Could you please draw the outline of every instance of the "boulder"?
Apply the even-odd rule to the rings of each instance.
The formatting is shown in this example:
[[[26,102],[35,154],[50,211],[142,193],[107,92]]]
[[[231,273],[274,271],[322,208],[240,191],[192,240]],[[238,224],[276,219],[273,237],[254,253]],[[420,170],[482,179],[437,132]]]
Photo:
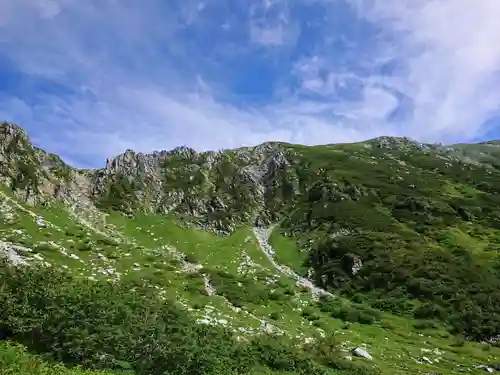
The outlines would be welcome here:
[[[374,359],[373,358],[366,350],[359,347],[355,347],[351,352],[353,355],[359,357],[364,358],[370,360]]]
[[[363,265],[362,261],[360,257],[352,253],[347,253],[342,257],[341,261],[341,265],[344,271],[346,272],[352,276],[359,272]]]

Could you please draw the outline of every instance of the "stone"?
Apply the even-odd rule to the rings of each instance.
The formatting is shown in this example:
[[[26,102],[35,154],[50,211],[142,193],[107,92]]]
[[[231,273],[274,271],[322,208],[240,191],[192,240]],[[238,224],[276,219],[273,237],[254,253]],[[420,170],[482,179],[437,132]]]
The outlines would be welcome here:
[[[363,265],[362,261],[360,257],[352,253],[347,253],[342,257],[341,262],[341,266],[343,270],[352,276],[353,276],[359,272],[363,266]]]
[[[353,355],[359,357],[364,358],[368,360],[373,360],[373,358],[366,350],[359,347],[355,347],[351,352]]]
[[[39,217],[36,218],[36,222],[39,227],[45,227],[47,226],[44,220],[44,218],[39,216]]]
[[[6,258],[9,263],[16,266],[19,265],[23,265],[27,264],[27,259],[24,257],[19,255],[17,251],[23,251],[23,247],[0,241],[0,258]]]

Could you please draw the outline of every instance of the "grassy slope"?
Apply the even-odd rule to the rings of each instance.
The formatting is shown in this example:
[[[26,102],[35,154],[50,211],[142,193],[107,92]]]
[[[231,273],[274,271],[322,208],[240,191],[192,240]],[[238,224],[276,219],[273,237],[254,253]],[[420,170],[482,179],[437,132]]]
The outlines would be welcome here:
[[[0,342],[0,368],[2,375],[111,375],[116,374],[111,372],[85,370],[78,368],[69,369],[59,364],[48,363],[36,356],[29,354],[24,347],[14,343],[4,342]]]
[[[329,276],[326,284],[351,297],[361,296],[365,301],[395,312],[415,313],[430,304],[449,325],[466,334],[478,338],[491,336],[498,332],[498,307],[486,301],[498,301],[499,265],[499,217],[495,209],[500,203],[498,196],[500,176],[494,168],[462,162],[453,158],[461,151],[450,151],[451,157],[404,141],[390,140],[400,144],[378,149],[375,142],[317,147],[291,146],[298,154],[299,169],[306,171],[300,180],[306,193],[298,197],[294,205],[272,237],[279,258],[301,273],[306,269],[304,262],[308,257],[318,276]],[[353,279],[341,271],[340,260],[345,253],[354,253],[361,256],[366,267]],[[475,156],[487,146],[478,145],[462,149],[467,154],[473,148]],[[435,318],[429,310],[426,317]],[[348,235],[340,235],[343,229]],[[488,155],[496,157],[491,150]]]
[[[121,277],[149,279],[153,287],[171,296],[176,296],[177,300],[199,318],[223,319],[236,330],[258,331],[262,319],[271,322],[292,337],[303,338],[318,335],[320,326],[325,335],[336,337],[340,346],[347,350],[357,345],[365,345],[374,357],[374,363],[386,373],[417,373],[421,371],[455,374],[458,368],[470,368],[474,365],[500,361],[500,350],[473,343],[461,343],[441,329],[419,330],[414,327],[411,321],[388,314],[382,314],[381,322],[372,325],[348,324],[319,310],[309,294],[294,286],[292,281],[280,275],[275,276],[275,271],[260,251],[250,229],[242,228],[230,237],[217,237],[201,231],[177,227],[172,218],[144,216],[132,220],[116,214],[109,216],[104,236],[76,221],[61,208],[56,206],[49,209],[26,207],[2,196],[1,225],[0,234],[3,239],[35,248],[39,256],[56,267],[67,266],[76,274],[85,277],[113,279],[116,272],[121,273]],[[167,246],[187,255],[189,260],[203,264],[207,269],[200,271],[216,277],[218,270],[223,270],[232,276],[248,282],[248,287],[238,295],[234,296],[234,284],[230,278],[222,279],[222,284],[217,289],[226,291],[228,296],[241,302],[245,308],[238,312],[221,296],[205,296],[201,277],[178,272],[178,263],[168,251]],[[267,298],[255,303],[260,296],[246,293],[252,290],[268,290],[292,291],[293,295],[276,300]],[[39,244],[49,240],[63,247],[66,254],[50,246]],[[36,215],[42,216],[49,225],[41,227],[36,224]],[[316,316],[314,323],[304,316],[301,310],[306,310]],[[255,264],[249,266],[242,260],[245,251]],[[423,355],[434,363],[417,363]],[[266,278],[273,278],[278,281],[268,286],[264,282]],[[97,253],[104,255],[106,259],[99,259]],[[223,281],[229,279],[229,288]],[[80,260],[72,258],[71,254],[76,255]],[[103,274],[112,269],[112,274]]]

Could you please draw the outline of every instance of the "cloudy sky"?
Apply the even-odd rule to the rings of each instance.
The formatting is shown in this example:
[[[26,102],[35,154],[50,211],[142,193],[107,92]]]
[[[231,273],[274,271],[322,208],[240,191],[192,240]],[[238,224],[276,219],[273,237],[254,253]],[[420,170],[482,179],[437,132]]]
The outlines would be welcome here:
[[[500,0],[84,0],[0,0],[0,119],[15,122],[26,128],[34,143],[62,156],[75,166],[102,166],[106,158],[130,148],[145,152],[185,145],[201,150],[227,148],[276,140],[307,144],[319,144],[360,140],[382,135],[405,135],[421,141],[452,143],[500,137]]]

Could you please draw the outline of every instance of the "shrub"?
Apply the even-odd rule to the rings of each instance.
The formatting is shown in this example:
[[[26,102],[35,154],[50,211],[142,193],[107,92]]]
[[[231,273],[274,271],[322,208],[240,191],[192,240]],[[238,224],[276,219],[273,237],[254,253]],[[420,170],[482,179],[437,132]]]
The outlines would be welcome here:
[[[271,319],[277,321],[281,319],[281,314],[279,312],[275,311],[271,313],[270,316]]]
[[[438,327],[437,326],[436,322],[429,320],[420,320],[413,323],[413,327],[419,330],[433,329]]]
[[[92,250],[92,246],[90,242],[82,241],[80,243],[79,241],[76,245],[77,250],[82,251],[90,251]]]
[[[321,298],[318,304],[322,311],[330,313],[332,317],[353,323],[368,324],[374,324],[380,318],[380,314],[375,310],[360,304],[355,304],[349,305],[345,302],[333,297],[327,296]]]
[[[0,372],[4,375],[118,375],[115,373],[100,371],[94,371],[84,370],[78,367],[68,368],[60,364],[51,363],[44,361],[39,357],[28,353],[25,347],[17,343],[5,341],[0,341]],[[128,373],[132,375],[134,373],[130,371]]]
[[[320,317],[316,312],[314,309],[307,307],[302,311],[302,316],[307,319],[311,321],[316,321],[320,319]]]
[[[298,348],[286,338],[256,337],[244,344],[233,341],[231,332],[226,329],[196,324],[187,314],[177,308],[174,302],[158,298],[156,290],[145,286],[143,281],[132,280],[114,283],[74,278],[62,270],[35,267],[15,268],[0,262],[0,332],[24,344],[31,350],[43,354],[46,358],[72,366],[79,365],[95,369],[108,369],[116,371],[133,371],[139,375],[206,375],[246,373],[255,368],[267,368],[280,371],[292,371],[298,374],[326,375],[324,364],[335,363],[334,359],[323,357],[319,354]],[[3,359],[0,346],[0,366]],[[16,374],[25,374],[20,370]]]

